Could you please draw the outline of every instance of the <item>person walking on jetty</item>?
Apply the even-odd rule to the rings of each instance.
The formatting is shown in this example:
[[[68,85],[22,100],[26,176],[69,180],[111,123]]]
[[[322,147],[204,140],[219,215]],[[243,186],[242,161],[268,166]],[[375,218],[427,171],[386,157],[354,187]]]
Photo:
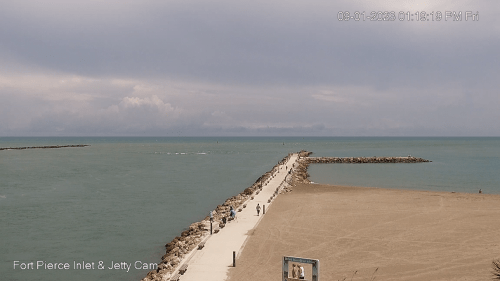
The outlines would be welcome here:
[[[236,213],[233,207],[231,205],[230,210],[230,214],[233,221],[236,217]]]
[[[257,212],[257,216],[259,216],[261,207],[260,208],[259,202],[256,207]]]

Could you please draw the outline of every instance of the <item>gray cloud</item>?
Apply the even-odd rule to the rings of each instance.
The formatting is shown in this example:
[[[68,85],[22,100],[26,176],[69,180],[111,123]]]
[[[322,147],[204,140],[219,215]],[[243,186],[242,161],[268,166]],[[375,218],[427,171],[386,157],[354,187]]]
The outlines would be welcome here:
[[[0,123],[0,135],[179,135],[455,135],[500,135],[500,130],[493,120],[498,120],[498,75],[500,22],[495,14],[500,4],[483,1],[442,1],[437,4],[429,1],[330,1],[299,2],[295,1],[190,1],[122,1],[116,2],[54,1],[27,1],[3,3],[0,12],[0,117],[7,122]],[[480,12],[480,21],[407,22],[338,21],[338,11],[378,11],[463,11]]]

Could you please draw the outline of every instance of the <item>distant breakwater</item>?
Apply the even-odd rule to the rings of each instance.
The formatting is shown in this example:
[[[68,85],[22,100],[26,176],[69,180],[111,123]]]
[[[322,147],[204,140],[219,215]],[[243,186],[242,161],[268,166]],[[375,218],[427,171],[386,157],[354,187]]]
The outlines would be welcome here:
[[[91,145],[80,144],[76,144],[78,145],[64,145],[46,146],[38,146],[20,147],[14,147],[4,148],[0,148],[0,150],[16,150],[35,149],[42,149],[59,148],[78,147],[86,147]]]
[[[405,157],[379,157],[373,156],[375,157],[307,157],[303,160],[308,163],[355,163],[353,164],[360,163],[413,163],[428,162],[432,162],[425,159],[409,156]]]
[[[313,153],[306,151],[301,151],[299,154],[300,157],[298,163],[298,167],[294,171],[293,177],[293,181],[300,183],[310,183],[310,180],[307,178],[310,176],[307,171],[310,164],[322,163],[343,164],[387,163],[417,163],[432,162],[432,161],[421,158],[414,157],[410,156],[402,157],[375,157],[377,156],[369,157],[308,157]]]

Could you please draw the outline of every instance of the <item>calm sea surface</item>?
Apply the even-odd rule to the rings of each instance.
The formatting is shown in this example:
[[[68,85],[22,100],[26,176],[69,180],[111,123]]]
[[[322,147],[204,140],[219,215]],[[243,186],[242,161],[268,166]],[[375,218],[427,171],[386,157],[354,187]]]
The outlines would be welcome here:
[[[150,269],[136,269],[146,264],[159,262],[164,252],[164,245],[195,221],[202,220],[209,212],[228,198],[242,191],[289,153],[304,149],[314,152],[313,156],[414,156],[429,159],[433,163],[405,164],[317,164],[310,167],[311,181],[336,184],[476,193],[480,187],[486,193],[500,193],[500,138],[292,138],[265,138],[0,138],[0,147],[87,144],[92,146],[83,148],[37,149],[0,151],[0,274],[2,280],[141,280]],[[130,269],[110,269],[111,263],[130,264]],[[89,269],[75,269],[81,264],[88,265]],[[58,269],[49,269],[56,262]]]

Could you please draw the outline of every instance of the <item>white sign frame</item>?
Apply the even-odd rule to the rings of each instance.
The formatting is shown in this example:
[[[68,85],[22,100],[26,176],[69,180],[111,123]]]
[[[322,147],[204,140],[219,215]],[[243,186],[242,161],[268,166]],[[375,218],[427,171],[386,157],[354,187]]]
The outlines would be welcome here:
[[[311,264],[312,266],[312,281],[319,281],[319,272],[320,264],[318,259],[311,259],[296,257],[287,256],[283,256],[282,270],[283,274],[282,277],[282,281],[288,281],[289,277],[289,271],[288,273],[289,268],[288,264],[289,262],[293,262],[305,264]]]

